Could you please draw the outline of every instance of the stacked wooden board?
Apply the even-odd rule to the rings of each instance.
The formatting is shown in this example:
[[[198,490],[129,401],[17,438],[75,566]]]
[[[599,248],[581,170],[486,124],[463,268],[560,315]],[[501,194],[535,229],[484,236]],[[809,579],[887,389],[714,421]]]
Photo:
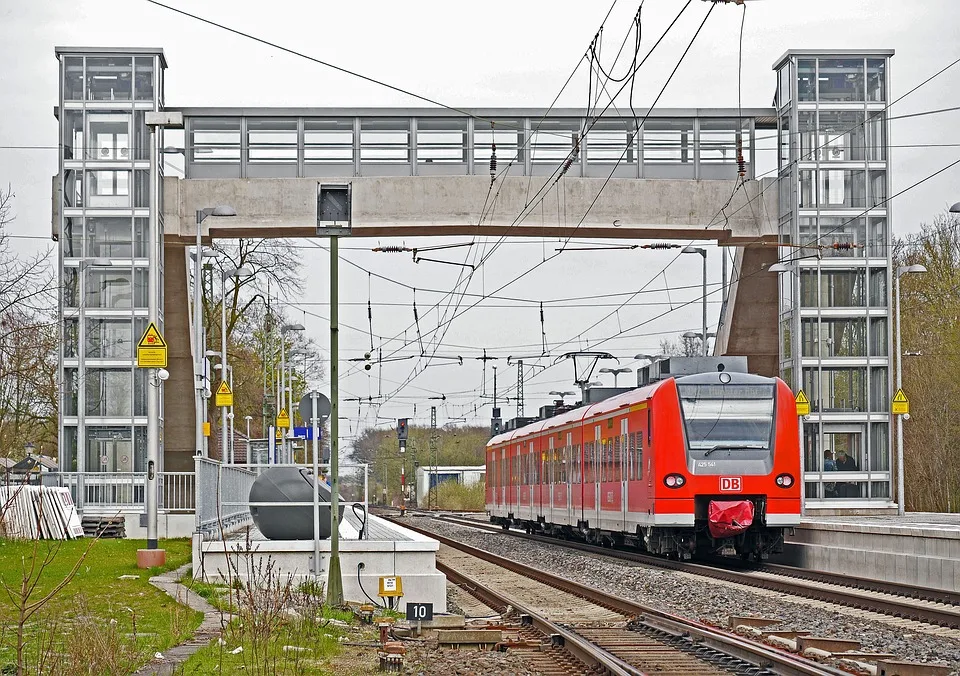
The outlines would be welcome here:
[[[125,521],[124,517],[114,517],[98,516],[84,516],[82,519],[82,529],[85,535],[89,537],[106,538],[117,538],[121,539],[125,538]]]
[[[0,534],[6,537],[24,539],[46,539],[61,540],[78,538],[84,535],[80,518],[68,488],[18,485],[16,486],[0,486]]]

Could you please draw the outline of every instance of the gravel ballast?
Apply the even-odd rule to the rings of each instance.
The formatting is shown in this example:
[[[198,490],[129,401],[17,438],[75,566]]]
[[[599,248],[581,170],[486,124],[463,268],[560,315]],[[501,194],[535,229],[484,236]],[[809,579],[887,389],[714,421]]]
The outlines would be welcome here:
[[[877,621],[863,616],[865,612],[764,590],[752,590],[745,586],[699,578],[691,574],[650,567],[566,548],[562,546],[524,540],[505,534],[489,533],[426,517],[413,516],[411,524],[511,559],[610,593],[686,617],[726,627],[729,615],[754,615],[782,619],[782,624],[777,629],[806,630],[814,635],[859,640],[864,650],[889,652],[906,661],[949,663],[953,674],[960,675],[960,641],[927,633],[901,620]]]

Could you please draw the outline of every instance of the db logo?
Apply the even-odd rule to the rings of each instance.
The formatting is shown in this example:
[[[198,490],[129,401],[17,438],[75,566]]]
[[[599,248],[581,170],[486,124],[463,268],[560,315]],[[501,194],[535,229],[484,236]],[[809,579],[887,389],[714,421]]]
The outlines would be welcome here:
[[[720,485],[719,490],[722,492],[740,492],[742,489],[742,481],[741,477],[720,477]]]

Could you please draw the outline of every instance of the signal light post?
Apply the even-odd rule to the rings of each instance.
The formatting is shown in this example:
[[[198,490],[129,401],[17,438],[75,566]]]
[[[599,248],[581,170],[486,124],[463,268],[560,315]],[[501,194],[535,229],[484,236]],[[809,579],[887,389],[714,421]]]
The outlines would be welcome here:
[[[397,432],[399,447],[399,451],[401,458],[400,491],[400,509],[401,517],[405,512],[406,493],[405,490],[406,485],[405,480],[405,461],[404,457],[408,433],[408,419],[402,418],[397,420]]]

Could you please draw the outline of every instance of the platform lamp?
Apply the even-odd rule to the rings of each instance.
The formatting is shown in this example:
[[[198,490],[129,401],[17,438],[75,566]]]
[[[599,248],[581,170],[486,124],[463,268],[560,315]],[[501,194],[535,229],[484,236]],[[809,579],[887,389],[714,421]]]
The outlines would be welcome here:
[[[244,266],[221,271],[221,376],[223,380],[227,381],[228,367],[227,325],[226,318],[226,310],[227,296],[226,285],[228,279],[241,279],[248,278],[254,274],[252,270]],[[229,461],[232,465],[234,460],[232,456],[232,440],[228,445],[228,428],[227,407],[221,407],[221,461],[229,456]]]
[[[686,254],[698,254],[702,256],[703,261],[702,284],[702,330],[703,334],[702,351],[702,356],[707,356],[707,273],[707,249],[699,247],[687,246],[682,249],[681,253]]]
[[[288,332],[295,331],[304,331],[305,327],[302,324],[296,323],[282,325],[280,330],[281,336],[281,361],[280,384],[278,412],[286,408],[285,394],[286,382],[286,363],[285,336]],[[284,462],[291,462],[287,457],[288,452],[287,445],[287,435],[283,434],[283,444]],[[292,411],[287,411],[288,415],[292,417]]]
[[[203,362],[204,344],[202,318],[202,297],[201,293],[202,257],[218,257],[219,252],[204,252],[202,242],[202,222],[210,216],[223,217],[234,217],[238,214],[232,206],[220,205],[196,210],[196,250],[194,258],[194,286],[193,300],[194,324],[196,387],[195,405],[196,409],[195,434],[196,442],[196,455],[203,455],[203,448],[204,386],[203,379],[204,375]],[[208,254],[217,254],[214,256],[208,256]]]
[[[687,339],[700,338],[702,343],[701,355],[707,356],[707,345],[711,337],[715,338],[717,334],[714,332],[697,332],[690,331],[682,333],[682,337]]]
[[[919,273],[926,273],[928,268],[919,264],[904,266],[899,266],[894,277],[895,286],[896,316],[896,385],[898,392],[902,387],[902,366],[901,327],[900,279],[904,274]],[[897,486],[898,514],[902,517],[905,513],[904,468],[903,433],[903,415],[897,415]],[[960,212],[960,202],[951,207],[951,212],[955,207]]]
[[[617,387],[618,378],[619,374],[628,373],[632,372],[632,368],[628,367],[611,368],[606,367],[599,369],[599,373],[608,373],[614,375],[614,387]]]

